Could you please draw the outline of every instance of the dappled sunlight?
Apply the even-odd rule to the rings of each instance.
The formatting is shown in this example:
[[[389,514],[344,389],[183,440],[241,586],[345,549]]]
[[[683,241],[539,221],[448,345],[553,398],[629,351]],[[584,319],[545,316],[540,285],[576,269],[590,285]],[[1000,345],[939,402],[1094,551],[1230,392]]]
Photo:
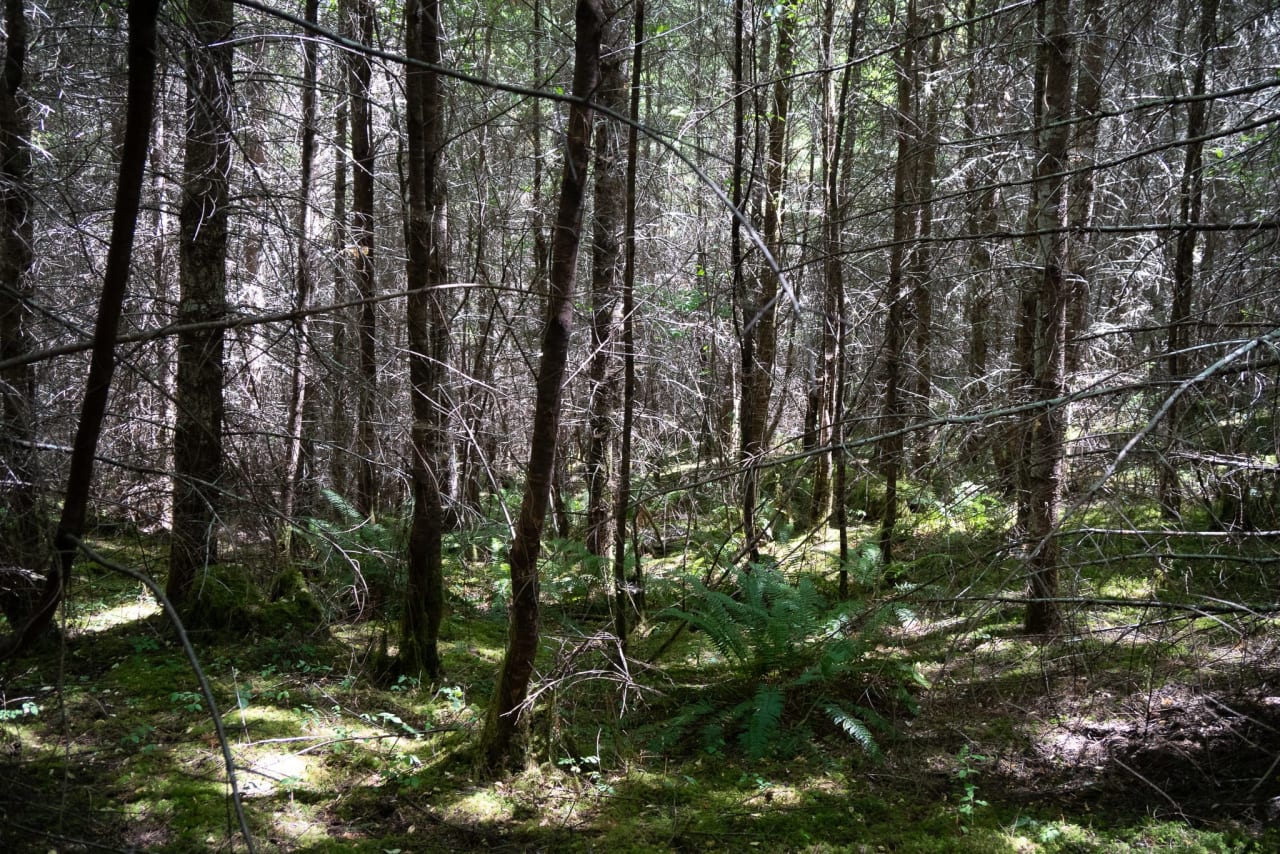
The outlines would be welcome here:
[[[140,596],[137,601],[124,603],[101,610],[83,611],[72,620],[68,630],[71,637],[84,634],[95,634],[133,622],[142,621],[162,613],[162,607],[149,595]]]

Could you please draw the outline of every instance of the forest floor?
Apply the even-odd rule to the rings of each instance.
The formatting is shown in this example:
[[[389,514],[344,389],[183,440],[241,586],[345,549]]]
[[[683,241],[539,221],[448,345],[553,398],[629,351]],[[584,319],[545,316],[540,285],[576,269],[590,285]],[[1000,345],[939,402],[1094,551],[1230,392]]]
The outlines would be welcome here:
[[[674,622],[655,620],[636,637],[628,671],[616,667],[589,594],[573,593],[568,569],[547,577],[544,646],[527,769],[493,779],[477,774],[472,751],[505,640],[505,613],[484,577],[453,578],[442,648],[446,677],[434,685],[377,677],[389,624],[335,620],[323,633],[289,632],[287,639],[247,631],[197,637],[197,649],[226,729],[248,824],[258,851],[611,851],[1005,852],[1280,851],[1280,635],[1271,619],[1147,609],[1097,609],[1070,615],[1067,630],[1052,640],[1023,637],[1015,605],[916,601],[915,610],[883,633],[871,653],[911,668],[910,691],[868,689],[886,670],[847,692],[875,725],[862,742],[819,720],[821,703],[797,680],[770,732],[771,746],[750,758],[719,717],[694,720],[691,710],[711,696],[733,697],[752,678],[730,668],[701,630],[671,638]],[[11,852],[246,850],[231,808],[221,748],[194,674],[171,628],[139,584],[88,566],[67,609],[63,641],[0,668],[0,850]],[[119,560],[144,567],[157,559],[150,545],[99,542]],[[645,656],[664,646],[663,659],[645,665]]]

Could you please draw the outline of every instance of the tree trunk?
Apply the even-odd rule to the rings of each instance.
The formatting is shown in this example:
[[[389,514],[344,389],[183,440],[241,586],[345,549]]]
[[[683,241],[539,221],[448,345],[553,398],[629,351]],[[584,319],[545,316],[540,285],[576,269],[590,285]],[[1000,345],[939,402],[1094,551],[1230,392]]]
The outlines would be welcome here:
[[[908,325],[907,304],[910,294],[904,291],[909,242],[916,236],[917,208],[915,186],[918,127],[914,111],[918,78],[917,61],[920,23],[914,0],[908,0],[905,31],[895,59],[897,114],[896,142],[897,150],[894,181],[893,232],[885,300],[887,310],[884,349],[885,354],[882,435],[877,451],[885,487],[879,540],[882,558],[886,563],[892,560],[898,501],[897,495],[905,448],[903,433],[907,419],[907,409],[902,393],[906,346],[911,337]]]
[[[1192,98],[1187,105],[1187,143],[1179,191],[1179,221],[1188,226],[1200,221],[1203,195],[1203,136],[1207,126],[1207,102],[1201,98],[1205,91],[1207,68],[1216,39],[1218,0],[1201,0],[1198,59],[1192,83]],[[1195,255],[1198,233],[1194,227],[1185,227],[1178,232],[1173,269],[1173,296],[1169,320],[1166,369],[1170,381],[1182,382],[1187,371],[1195,277]],[[1181,519],[1182,489],[1174,454],[1185,406],[1182,396],[1174,399],[1165,417],[1164,433],[1168,438],[1160,463],[1158,494],[1163,518],[1172,521]]]
[[[928,81],[916,81],[913,111],[918,125],[918,139],[914,156],[913,195],[917,205],[914,230],[918,240],[912,245],[907,270],[907,286],[911,299],[914,359],[913,371],[914,383],[912,407],[915,421],[920,422],[930,419],[933,384],[932,364],[934,297],[932,232],[933,218],[933,196],[942,108],[937,79],[942,70],[941,52],[943,15],[941,6],[927,3],[920,15],[920,26],[932,30],[927,67]],[[934,445],[934,430],[917,427],[914,437],[914,468],[921,471],[927,464]]]
[[[624,650],[626,646],[630,614],[642,619],[645,612],[643,574],[638,549],[633,549],[633,577],[628,585],[625,572],[626,534],[631,496],[632,447],[635,407],[634,287],[636,256],[636,218],[641,76],[643,68],[643,47],[645,35],[645,0],[635,0],[629,119],[626,153],[626,201],[624,233],[625,253],[622,289],[623,412],[618,484],[616,500],[613,571],[614,593],[614,630]]]
[[[31,248],[33,233],[29,212],[30,131],[22,89],[26,63],[27,35],[24,0],[4,0],[5,43],[0,82],[0,361],[19,360],[31,351],[27,303],[34,293],[29,274],[33,259]],[[36,497],[35,412],[35,372],[31,364],[22,364],[0,372],[0,466],[6,485],[0,512],[0,565],[32,569],[40,563],[41,526]],[[0,586],[0,610],[15,626],[25,619],[36,589],[13,590]]]
[[[292,555],[292,530],[299,490],[311,463],[307,458],[306,426],[304,416],[308,406],[308,366],[307,353],[310,324],[306,313],[313,288],[313,279],[310,267],[310,237],[308,233],[317,118],[316,101],[316,42],[307,38],[302,44],[304,65],[302,96],[299,207],[296,221],[297,239],[295,254],[294,309],[297,314],[292,322],[292,343],[287,435],[288,447],[281,499],[281,512],[284,524],[282,556],[287,559]],[[313,25],[317,20],[319,0],[306,0],[304,19]]]
[[[573,315],[573,293],[590,150],[591,111],[584,100],[571,103],[559,207],[553,236],[547,311],[536,388],[529,461],[519,520],[510,551],[511,597],[508,643],[481,738],[482,761],[493,770],[523,756],[523,745],[517,734],[539,641],[539,594],[538,559],[556,455],[563,382]],[[599,73],[599,53],[604,19],[599,0],[577,0],[576,11],[575,65],[572,91],[575,98],[584,99],[595,91]]]
[[[613,118],[596,119],[594,161],[595,172],[591,294],[592,312],[589,381],[588,443],[585,468],[588,492],[585,546],[589,553],[601,559],[610,553],[612,541],[612,457],[616,434],[614,419],[618,390],[618,376],[614,367],[623,258],[620,239],[624,224],[626,197],[626,167],[622,128]],[[627,33],[616,0],[604,0],[603,6],[607,21],[603,43],[599,85],[594,100],[619,115],[627,109],[624,46]]]
[[[40,597],[22,625],[16,625],[0,647],[0,662],[21,651],[47,630],[69,583],[79,540],[84,530],[95,459],[115,365],[115,343],[127,288],[154,106],[156,67],[156,21],[160,0],[135,0],[128,7],[128,83],[125,129],[111,231],[81,413],[74,440],[62,511],[55,537],[56,565],[46,578]]]
[[[374,182],[375,154],[372,136],[371,65],[367,55],[353,51],[349,56],[349,100],[351,152],[353,164],[351,223],[352,253],[354,257],[353,274],[357,296],[363,301],[358,311],[357,330],[358,342],[356,452],[356,507],[364,515],[373,515],[377,508],[378,492],[376,471],[377,439],[375,420],[378,380],[376,354],[376,287],[374,263],[375,240],[374,229]],[[372,0],[354,0],[354,25],[356,41],[368,46],[373,45],[375,9]]]
[[[777,345],[777,301],[781,278],[770,262],[764,261],[761,266],[754,289],[742,291],[742,377],[740,413],[741,461],[744,468],[743,519],[745,546],[753,563],[758,561],[761,533],[754,517],[758,496],[759,464],[766,450],[769,412]],[[774,71],[775,77],[767,127],[767,152],[765,170],[763,233],[764,245],[775,262],[780,262],[782,245],[783,187],[786,171],[786,139],[794,45],[795,18],[789,6],[777,11],[777,36]]]
[[[333,296],[334,303],[344,303],[348,298],[349,248],[351,244],[350,224],[347,213],[348,187],[349,93],[339,90],[334,116],[334,173],[332,226]],[[330,416],[328,420],[329,439],[333,449],[330,459],[330,482],[340,489],[350,482],[350,452],[352,448],[349,412],[349,358],[347,342],[347,318],[345,310],[331,320],[331,360],[337,368],[330,381]],[[349,6],[352,0],[337,0],[340,35],[349,36],[351,19]]]
[[[1082,16],[1074,110],[1077,123],[1073,145],[1076,171],[1071,180],[1068,193],[1068,218],[1073,236],[1069,248],[1067,275],[1068,307],[1065,371],[1069,380],[1080,368],[1083,345],[1079,339],[1086,329],[1089,294],[1089,261],[1087,254],[1091,244],[1090,229],[1094,214],[1095,164],[1101,121],[1097,116],[1102,106],[1103,78],[1105,71],[1108,14],[1104,0],[1085,0]]]
[[[194,0],[187,8],[194,41],[187,53],[187,132],[180,223],[179,278],[180,285],[179,320],[183,325],[220,323],[226,316],[226,273],[231,155],[232,50],[230,36],[233,24],[231,0]],[[222,437],[224,402],[224,328],[208,326],[179,333],[174,441],[173,522],[166,594],[178,609],[188,606],[199,573],[218,560],[218,529],[222,522]]]
[[[1058,595],[1059,549],[1053,531],[1058,521],[1065,432],[1065,411],[1061,403],[1050,403],[1065,394],[1065,358],[1068,291],[1063,277],[1067,261],[1066,215],[1067,211],[1067,158],[1070,135],[1072,50],[1069,0],[1045,0],[1044,28],[1039,49],[1042,53],[1044,109],[1038,133],[1039,158],[1034,176],[1034,222],[1041,265],[1039,282],[1028,304],[1033,306],[1031,346],[1032,390],[1035,399],[1044,403],[1033,418],[1028,435],[1027,487],[1028,497],[1027,536],[1032,549],[1029,561],[1031,598],[1025,617],[1025,630],[1032,635],[1053,632],[1062,624],[1058,605],[1050,600]]]
[[[406,76],[409,204],[406,230],[409,358],[413,423],[410,432],[413,511],[409,540],[406,595],[401,621],[400,670],[410,674],[424,673],[434,680],[441,672],[437,644],[444,603],[442,548],[444,525],[441,483],[447,474],[447,405],[444,389],[448,329],[442,285],[448,280],[446,216],[443,165],[444,118],[441,78],[437,72],[410,66]],[[409,0],[405,12],[407,57],[435,66],[440,65],[442,32],[439,0]]]

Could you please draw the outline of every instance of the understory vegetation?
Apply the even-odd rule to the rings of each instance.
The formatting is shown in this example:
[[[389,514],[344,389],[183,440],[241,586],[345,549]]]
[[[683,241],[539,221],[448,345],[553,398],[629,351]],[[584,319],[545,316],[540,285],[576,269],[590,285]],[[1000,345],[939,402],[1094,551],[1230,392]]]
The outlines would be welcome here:
[[[257,851],[708,850],[1060,852],[1161,850],[1207,852],[1274,850],[1280,703],[1275,694],[1276,634],[1272,615],[1224,601],[1272,602],[1270,542],[1225,548],[1214,532],[1177,539],[1181,553],[1220,552],[1222,560],[1151,560],[1153,544],[1122,534],[1082,533],[1110,528],[1106,508],[1080,509],[1063,527],[1079,566],[1070,581],[1069,629],[1048,642],[1022,634],[1016,557],[997,548],[1002,501],[967,487],[919,504],[913,550],[887,568],[872,545],[856,550],[848,600],[838,600],[835,531],[774,538],[755,565],[736,568],[716,556],[716,508],[681,519],[687,549],[646,560],[648,613],[623,657],[607,629],[608,611],[601,571],[568,543],[548,543],[541,652],[525,716],[534,748],[525,771],[495,777],[478,773],[474,747],[506,636],[502,538],[478,523],[448,539],[448,615],[440,637],[445,676],[431,685],[391,670],[403,519],[359,524],[333,495],[323,516],[306,523],[303,555],[284,573],[271,555],[243,545],[206,579],[203,595],[228,601],[224,627],[190,629],[232,751],[245,815]],[[211,713],[172,628],[146,590],[108,565],[150,571],[165,563],[161,540],[113,530],[90,544],[104,564],[85,563],[61,618],[62,639],[5,668],[1,800],[5,851],[243,849]],[[871,525],[851,530],[868,543],[876,532]],[[1133,504],[1125,525],[1146,512]]]

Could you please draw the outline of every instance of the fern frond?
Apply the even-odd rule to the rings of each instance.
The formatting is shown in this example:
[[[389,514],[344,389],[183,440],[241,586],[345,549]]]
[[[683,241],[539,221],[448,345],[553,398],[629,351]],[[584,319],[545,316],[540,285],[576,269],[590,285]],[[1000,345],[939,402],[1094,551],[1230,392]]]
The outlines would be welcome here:
[[[874,736],[864,722],[857,717],[848,713],[838,706],[833,704],[826,704],[824,710],[833,722],[843,730],[851,739],[855,741],[871,756],[876,759],[882,758],[882,754]]]
[[[321,496],[325,501],[346,523],[354,525],[364,521],[364,516],[345,498],[334,490],[325,488],[321,490]]]
[[[779,728],[783,707],[783,693],[776,685],[761,685],[753,699],[747,705],[750,710],[747,727],[740,735],[740,742],[751,759],[759,759],[767,753]]]

